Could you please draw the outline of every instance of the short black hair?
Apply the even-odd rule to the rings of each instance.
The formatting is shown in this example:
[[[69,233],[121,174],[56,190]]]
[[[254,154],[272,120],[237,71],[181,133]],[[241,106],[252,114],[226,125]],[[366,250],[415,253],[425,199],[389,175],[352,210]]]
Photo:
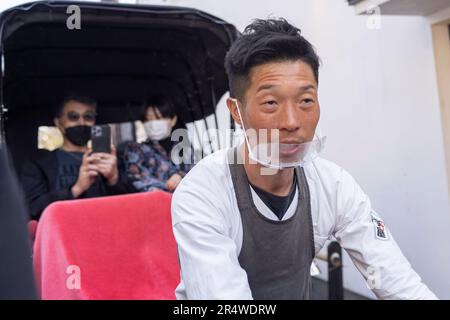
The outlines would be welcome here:
[[[273,19],[256,19],[249,25],[245,29],[243,33],[231,46],[225,57],[225,67],[229,82],[230,94],[233,98],[243,99],[246,91],[250,85],[249,80],[251,68],[260,65],[271,62],[300,60],[307,64],[311,67],[318,84],[320,59],[311,43],[306,40],[301,34],[301,30],[291,24],[282,18],[275,18]]]
[[[167,118],[172,118],[176,116],[176,112],[175,107],[173,103],[169,98],[161,96],[154,96],[147,98],[144,102],[142,107],[140,119],[143,122],[147,121],[146,120],[147,111],[149,107],[154,107],[158,109],[162,116],[162,117]]]
[[[58,118],[62,116],[62,114],[64,107],[67,103],[71,101],[75,101],[83,104],[88,105],[95,109],[97,108],[97,104],[95,100],[92,98],[88,96],[81,95],[74,93],[70,93],[65,95],[61,101],[54,107],[54,116]]]

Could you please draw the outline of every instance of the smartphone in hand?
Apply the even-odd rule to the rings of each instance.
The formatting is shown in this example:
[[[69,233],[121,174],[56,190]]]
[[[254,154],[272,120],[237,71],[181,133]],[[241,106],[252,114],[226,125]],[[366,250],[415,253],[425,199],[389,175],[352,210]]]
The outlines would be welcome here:
[[[91,130],[92,153],[111,153],[111,130],[109,125],[94,125]]]

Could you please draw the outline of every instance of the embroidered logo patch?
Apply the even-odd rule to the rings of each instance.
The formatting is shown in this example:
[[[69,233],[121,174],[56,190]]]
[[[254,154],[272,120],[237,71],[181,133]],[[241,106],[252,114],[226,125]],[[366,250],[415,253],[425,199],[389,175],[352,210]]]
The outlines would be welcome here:
[[[379,217],[373,214],[372,215],[372,222],[374,226],[374,230],[376,238],[382,240],[388,240],[387,230],[386,230],[384,221]]]

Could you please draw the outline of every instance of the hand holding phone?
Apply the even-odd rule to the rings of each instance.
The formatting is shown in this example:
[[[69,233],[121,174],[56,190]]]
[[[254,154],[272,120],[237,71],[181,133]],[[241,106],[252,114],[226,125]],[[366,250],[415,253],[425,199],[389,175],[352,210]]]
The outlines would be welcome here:
[[[119,175],[118,176],[117,161],[116,152],[115,148],[111,144],[111,130],[109,125],[97,125],[92,127],[91,133],[92,153],[90,157],[91,159],[91,167],[95,167],[95,170],[106,179],[109,185],[114,185],[117,183]]]
[[[96,125],[92,127],[91,132],[92,149],[92,153],[111,153],[111,130],[109,125]]]

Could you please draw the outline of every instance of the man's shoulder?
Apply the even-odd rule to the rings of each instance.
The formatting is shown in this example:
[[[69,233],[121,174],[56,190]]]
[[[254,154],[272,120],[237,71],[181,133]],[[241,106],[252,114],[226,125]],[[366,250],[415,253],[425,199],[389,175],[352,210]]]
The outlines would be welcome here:
[[[46,149],[37,149],[32,155],[29,161],[39,164],[43,165],[47,164],[50,160],[52,160],[56,157],[56,153],[57,153],[59,149],[57,149],[50,151]]]
[[[336,178],[341,175],[344,170],[342,167],[334,162],[327,159],[321,157],[317,157],[315,160],[310,163],[309,163],[304,167],[305,171],[309,172],[313,172],[322,176],[332,178]]]
[[[314,180],[320,181],[323,185],[331,187],[336,187],[343,183],[347,185],[355,183],[355,181],[348,171],[347,171],[342,167],[334,162],[323,158],[319,157],[305,167],[305,172],[308,177]]]
[[[319,182],[322,186],[322,188],[330,192],[334,193],[337,189],[346,191],[351,190],[355,190],[360,188],[358,183],[354,177],[345,169],[339,165],[329,160],[320,157],[315,159],[312,163],[305,167],[306,176],[315,182]]]
[[[56,156],[57,150],[50,151],[45,149],[37,149],[24,164],[21,171],[21,175],[34,175],[38,171],[44,172],[47,176],[53,170],[55,170],[57,160]]]
[[[227,149],[220,150],[204,158],[195,165],[180,182],[173,195],[172,202],[172,223],[176,224],[182,221],[215,221],[215,223],[229,214],[231,203],[229,200],[231,196],[232,184],[226,159]]]

